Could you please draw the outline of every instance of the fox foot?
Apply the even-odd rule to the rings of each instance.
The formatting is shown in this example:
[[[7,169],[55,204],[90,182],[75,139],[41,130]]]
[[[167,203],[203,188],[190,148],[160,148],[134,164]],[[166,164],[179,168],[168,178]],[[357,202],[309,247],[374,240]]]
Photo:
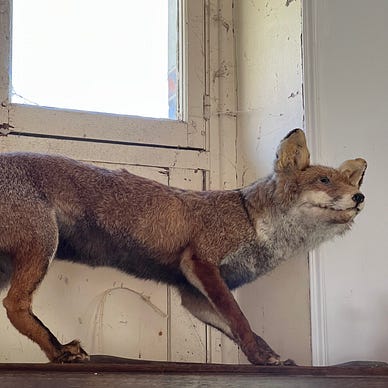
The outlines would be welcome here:
[[[297,366],[297,365],[294,360],[290,359],[288,359],[281,362],[282,367],[283,366]]]
[[[248,359],[251,363],[256,365],[277,366],[297,366],[297,364],[291,359],[281,360],[279,354],[278,356],[275,352],[270,354],[261,352],[257,352],[255,353],[254,353],[253,357],[249,356]]]
[[[58,363],[78,363],[87,361],[91,360],[89,356],[82,348],[79,341],[73,339],[70,343],[63,345],[59,351],[59,355],[54,358],[51,362]]]
[[[297,365],[294,360],[290,359],[282,360],[280,360],[280,357],[276,355],[277,356],[270,356],[265,363],[265,365],[272,366],[297,366]]]
[[[252,364],[261,365],[286,366],[296,366],[296,364],[293,360],[289,359],[282,361],[279,355],[273,351],[269,345],[259,336],[256,334],[254,334],[255,338],[255,343],[248,345],[246,349],[246,354],[249,360]]]

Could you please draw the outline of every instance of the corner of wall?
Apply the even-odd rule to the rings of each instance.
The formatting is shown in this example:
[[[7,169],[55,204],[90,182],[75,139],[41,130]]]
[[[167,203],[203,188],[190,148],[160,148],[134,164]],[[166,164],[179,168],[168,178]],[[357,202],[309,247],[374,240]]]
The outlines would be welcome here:
[[[302,26],[301,0],[289,2],[281,0],[255,0],[251,1],[235,0],[235,9],[237,84],[237,162],[239,183],[245,185],[271,172],[276,150],[280,140],[288,131],[297,127],[302,128],[304,123],[302,77],[302,51],[301,42]],[[309,287],[309,275],[306,257],[297,257],[285,263],[270,274],[239,290],[239,302],[251,323],[252,328],[269,340],[277,351],[305,365],[311,362]],[[296,308],[290,310],[289,301],[284,300],[283,296],[288,290],[294,294]],[[293,324],[294,319],[299,322],[298,327]]]

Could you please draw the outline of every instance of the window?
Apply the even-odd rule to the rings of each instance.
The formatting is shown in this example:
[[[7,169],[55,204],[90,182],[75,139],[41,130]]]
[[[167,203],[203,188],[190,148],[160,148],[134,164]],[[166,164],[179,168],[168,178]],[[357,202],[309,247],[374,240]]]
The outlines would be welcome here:
[[[52,136],[63,138],[131,143],[197,149],[205,149],[205,121],[203,109],[206,92],[204,49],[204,1],[192,0],[114,0],[107,2],[100,0],[2,0],[1,5],[6,11],[1,13],[1,31],[0,44],[3,53],[12,53],[12,60],[3,60],[0,69],[1,79],[0,84],[3,130],[9,124],[13,134],[29,136]]]
[[[46,0],[13,0],[12,56],[12,78],[11,101],[15,103],[148,117],[177,119],[177,114],[174,99],[177,62],[177,0],[111,0],[108,8],[105,0],[68,0],[64,1]],[[169,83],[171,87],[171,110],[169,110]]]

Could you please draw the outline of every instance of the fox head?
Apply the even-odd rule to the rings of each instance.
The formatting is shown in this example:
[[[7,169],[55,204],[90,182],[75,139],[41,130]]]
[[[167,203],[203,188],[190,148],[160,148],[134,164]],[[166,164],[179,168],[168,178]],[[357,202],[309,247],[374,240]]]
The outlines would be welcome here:
[[[344,161],[337,169],[316,165],[310,165],[310,156],[304,133],[301,129],[294,129],[281,142],[278,148],[274,167],[275,177],[278,183],[279,196],[283,196],[281,202],[293,202],[293,208],[308,219],[324,222],[339,224],[350,224],[363,207],[365,198],[360,189],[367,164],[365,160],[361,158]]]

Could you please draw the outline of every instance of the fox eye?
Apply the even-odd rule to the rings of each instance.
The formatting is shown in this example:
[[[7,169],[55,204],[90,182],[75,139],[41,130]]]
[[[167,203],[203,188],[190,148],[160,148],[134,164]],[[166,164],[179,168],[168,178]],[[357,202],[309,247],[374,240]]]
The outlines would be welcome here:
[[[320,178],[320,182],[327,185],[328,184],[330,183],[330,179],[327,177],[325,176]]]

